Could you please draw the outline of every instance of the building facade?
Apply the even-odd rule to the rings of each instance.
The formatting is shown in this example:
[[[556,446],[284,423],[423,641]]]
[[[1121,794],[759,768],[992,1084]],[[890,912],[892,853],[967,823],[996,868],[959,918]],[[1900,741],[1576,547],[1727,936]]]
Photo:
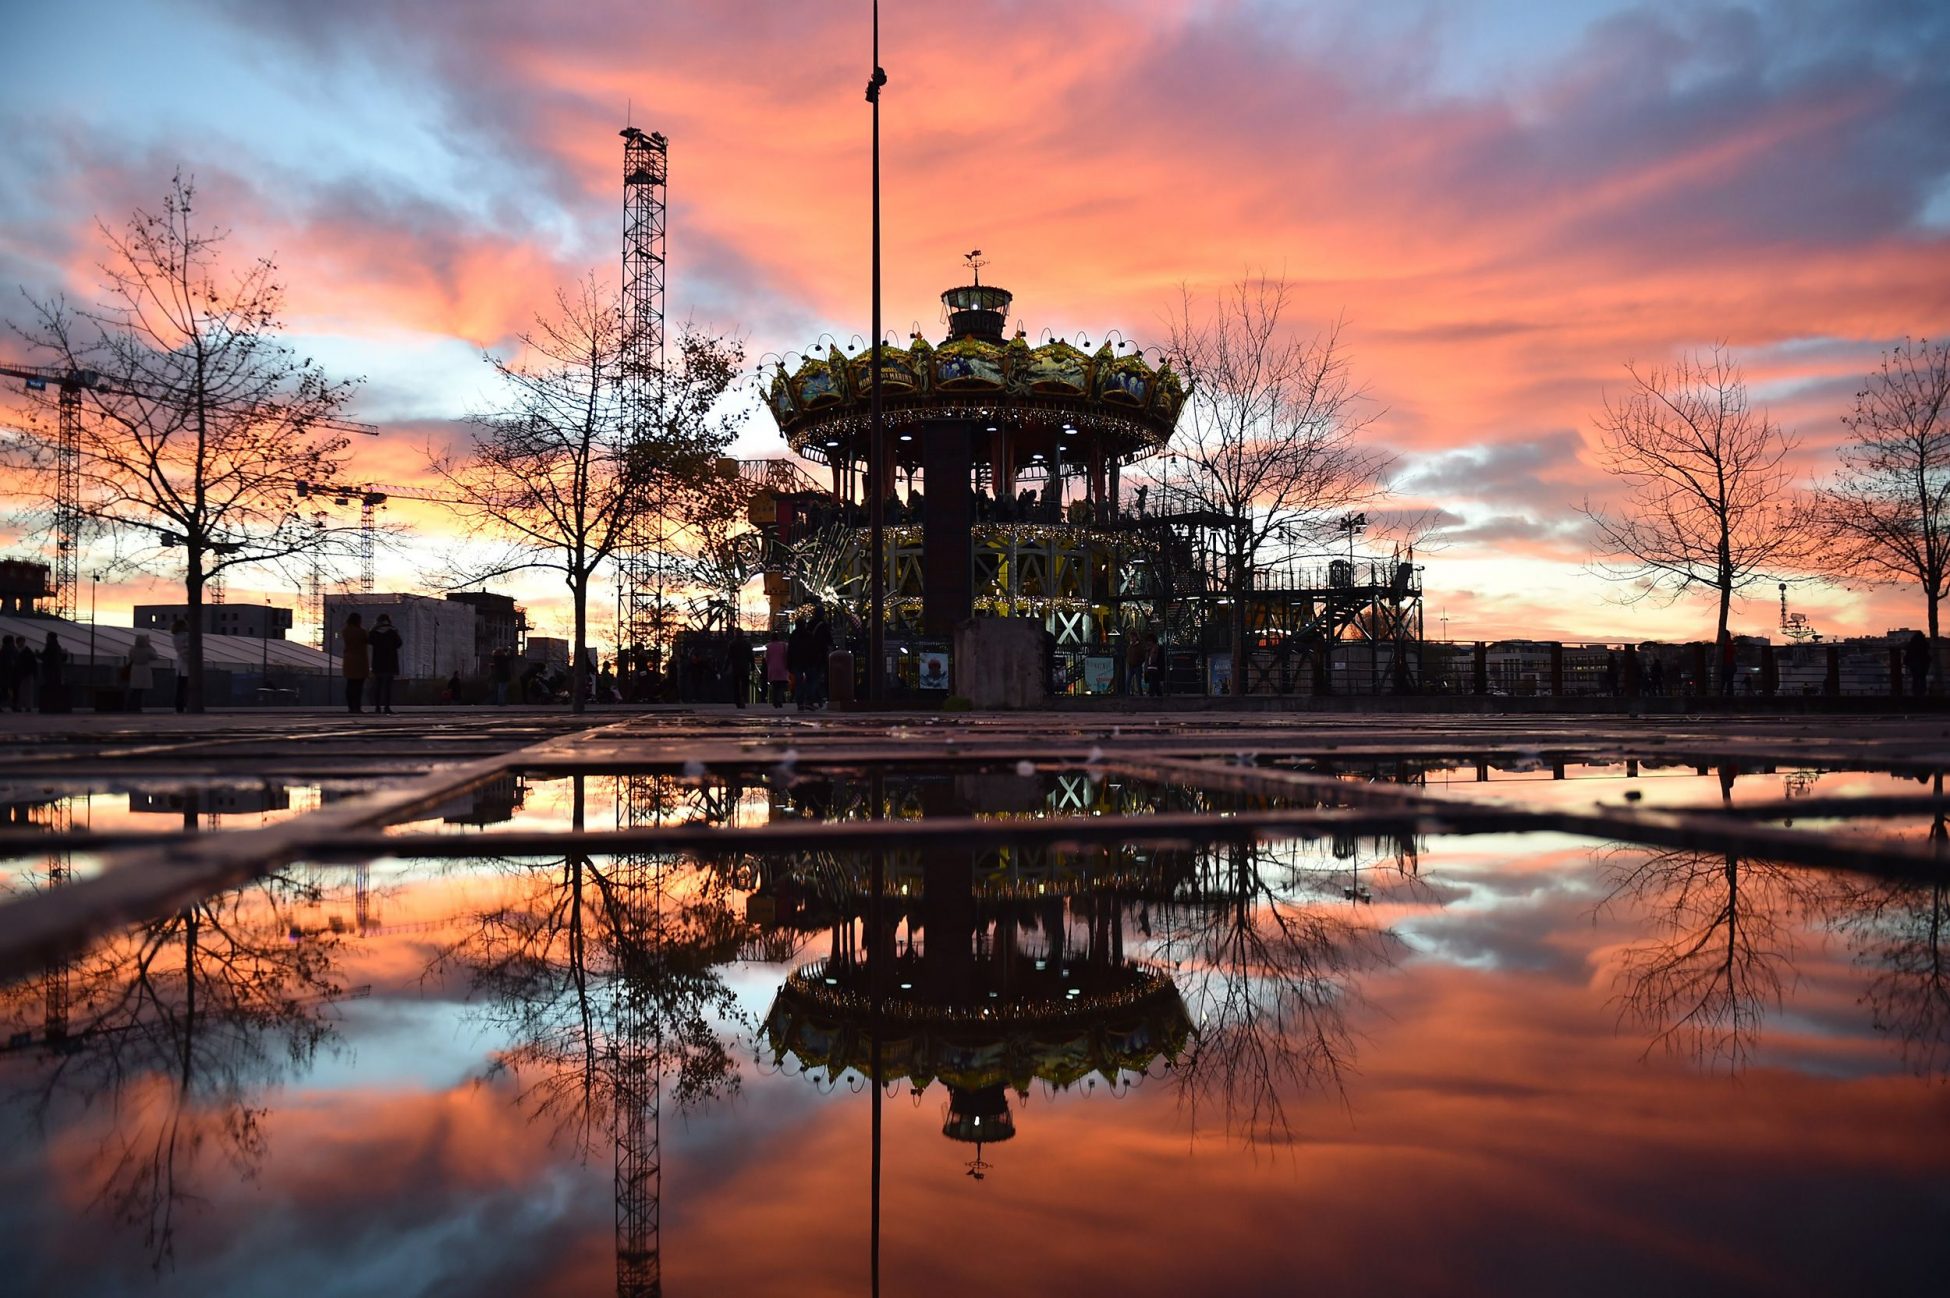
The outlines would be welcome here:
[[[381,614],[388,615],[401,636],[401,677],[408,679],[443,679],[458,671],[464,675],[475,674],[476,611],[468,605],[418,594],[329,594],[324,600],[329,652],[336,656],[344,653],[343,628],[350,613],[359,612],[364,626],[369,632]]]
[[[527,627],[524,610],[509,596],[483,592],[453,592],[444,597],[449,601],[466,605],[474,610],[476,616],[475,663],[473,670],[480,673],[488,671],[494,652],[505,649],[511,656],[519,656],[523,649],[523,637]]]
[[[282,640],[293,625],[293,609],[277,606],[227,603],[202,605],[202,628],[206,634],[236,635],[263,639]],[[187,621],[190,607],[185,604],[168,605],[138,605],[134,607],[133,625],[137,630],[169,632],[179,618]]]

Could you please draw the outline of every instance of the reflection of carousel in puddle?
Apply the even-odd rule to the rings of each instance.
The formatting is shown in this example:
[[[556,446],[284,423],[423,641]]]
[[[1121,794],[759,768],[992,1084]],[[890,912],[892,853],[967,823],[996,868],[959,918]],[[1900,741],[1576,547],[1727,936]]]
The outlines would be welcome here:
[[[969,1173],[979,1179],[988,1169],[981,1149],[1017,1134],[1009,1091],[1024,1099],[1037,1080],[1057,1090],[1103,1083],[1117,1088],[1178,1059],[1192,1038],[1189,1016],[1169,972],[1124,955],[1126,907],[1145,903],[1131,888],[1130,862],[1114,859],[1012,861],[991,851],[908,853],[888,864],[878,939],[869,918],[869,867],[860,859],[804,860],[796,884],[820,894],[814,904],[786,907],[779,920],[804,928],[815,914],[830,930],[830,953],[789,976],[767,1016],[763,1034],[774,1059],[829,1078],[874,1077],[874,1034],[878,1023],[880,1084],[892,1091],[904,1079],[919,1095],[938,1082],[947,1090],[942,1135],[975,1146]],[[769,892],[790,894],[795,881],[776,877]]]

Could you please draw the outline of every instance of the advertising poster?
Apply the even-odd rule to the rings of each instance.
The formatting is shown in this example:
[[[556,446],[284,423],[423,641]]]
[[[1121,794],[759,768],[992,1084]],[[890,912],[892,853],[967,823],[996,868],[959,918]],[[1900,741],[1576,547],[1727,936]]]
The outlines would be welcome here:
[[[944,690],[949,689],[949,654],[944,651],[924,651],[919,654],[919,689]]]
[[[1091,694],[1107,694],[1113,691],[1115,673],[1115,659],[1108,656],[1088,656],[1085,660],[1084,674],[1086,691]]]
[[[1222,695],[1230,693],[1232,673],[1232,658],[1230,653],[1216,653],[1209,656],[1207,661],[1208,673],[1207,693],[1214,695]]]

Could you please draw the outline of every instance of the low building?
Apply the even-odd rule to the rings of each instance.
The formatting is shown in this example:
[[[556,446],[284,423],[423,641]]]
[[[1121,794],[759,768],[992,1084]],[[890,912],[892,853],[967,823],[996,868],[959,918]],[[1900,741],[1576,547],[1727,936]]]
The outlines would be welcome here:
[[[48,564],[16,559],[0,560],[0,613],[15,614],[32,614],[40,611],[39,604],[54,594],[50,579],[50,569]]]
[[[570,662],[570,643],[566,638],[535,636],[529,636],[523,657],[528,661],[544,663],[552,668],[567,668]]]
[[[267,639],[283,639],[293,625],[294,611],[289,608],[267,605],[206,603],[201,607],[203,629],[206,634],[233,635]],[[187,622],[190,610],[187,604],[139,605],[134,607],[134,627],[139,630],[169,632],[179,617]]]
[[[323,600],[329,651],[335,657],[344,653],[343,628],[350,613],[359,613],[364,627],[370,632],[380,615],[388,615],[402,639],[400,676],[406,679],[444,679],[457,670],[465,675],[475,672],[476,612],[467,605],[419,594],[330,594]]]

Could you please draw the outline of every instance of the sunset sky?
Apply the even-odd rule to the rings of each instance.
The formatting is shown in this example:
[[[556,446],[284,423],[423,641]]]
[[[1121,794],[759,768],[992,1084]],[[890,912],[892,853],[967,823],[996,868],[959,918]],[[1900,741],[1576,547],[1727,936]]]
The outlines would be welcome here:
[[[1950,7],[1924,0],[1763,4],[1339,0],[887,3],[882,19],[886,322],[939,335],[937,293],[959,277],[959,253],[980,246],[1028,330],[1157,340],[1182,285],[1197,293],[1260,270],[1292,280],[1309,326],[1343,315],[1354,363],[1378,410],[1372,436],[1399,455],[1399,494],[1453,515],[1447,546],[1425,556],[1430,632],[1443,612],[1453,638],[1710,636],[1707,602],[1625,607],[1596,575],[1579,503],[1608,491],[1593,462],[1594,415],[1624,369],[1724,340],[1744,363],[1756,397],[1800,437],[1807,472],[1827,473],[1853,393],[1884,347],[1950,328]],[[482,349],[503,349],[559,282],[616,271],[621,242],[620,128],[627,120],[670,137],[670,316],[743,336],[751,360],[867,331],[867,3],[382,3],[116,3],[10,6],[0,142],[0,285],[95,296],[96,215],[113,224],[160,200],[176,169],[195,175],[204,215],[232,228],[235,254],[276,253],[289,286],[288,320],[300,350],[367,382],[350,413],[386,430],[355,447],[354,480],[406,486],[486,392]],[[1807,586],[1794,602],[1831,634],[1921,624],[1916,595]],[[421,539],[382,565],[381,589],[414,589],[441,537],[438,515],[397,508]],[[1777,621],[1771,582],[1734,615],[1737,632],[1768,633]],[[562,599],[539,577],[512,585],[546,624],[560,619]],[[104,615],[169,592],[133,580],[102,590]],[[783,453],[771,423],[755,413],[739,453]],[[244,573],[229,598],[255,598]]]

